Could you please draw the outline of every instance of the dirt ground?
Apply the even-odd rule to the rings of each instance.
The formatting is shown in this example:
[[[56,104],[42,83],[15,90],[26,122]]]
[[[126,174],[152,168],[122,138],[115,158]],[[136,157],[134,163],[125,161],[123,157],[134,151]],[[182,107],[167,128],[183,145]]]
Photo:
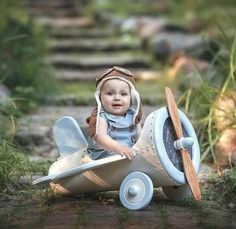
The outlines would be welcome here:
[[[164,195],[160,189],[155,189],[154,195],[152,201],[145,209],[138,211],[130,211],[123,207],[119,200],[118,192],[108,192],[104,193],[79,196],[55,197],[50,190],[41,189],[41,190],[29,190],[18,193],[14,196],[1,196],[0,218],[1,228],[192,228],[236,228],[236,213],[230,205],[218,206],[213,202],[204,200],[196,202],[191,199],[179,202],[169,201]]]

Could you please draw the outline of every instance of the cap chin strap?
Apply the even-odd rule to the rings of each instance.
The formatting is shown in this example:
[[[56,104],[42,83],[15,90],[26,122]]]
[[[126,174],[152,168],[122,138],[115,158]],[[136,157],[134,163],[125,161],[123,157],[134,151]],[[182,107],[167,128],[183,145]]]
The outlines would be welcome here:
[[[120,77],[121,76],[110,76],[112,77],[108,77],[102,80],[101,81],[97,86],[97,88],[95,92],[95,99],[97,103],[97,114],[98,114],[96,118],[96,130],[95,134],[93,138],[97,135],[97,132],[99,123],[99,119],[98,119],[100,111],[101,111],[102,107],[102,105],[100,99],[100,90],[105,81],[106,81],[110,79],[116,79],[124,81],[130,86],[131,102],[131,106],[130,106],[134,111],[135,109],[135,114],[133,119],[133,123],[135,126],[135,121],[136,117],[138,114],[140,107],[140,98],[139,94],[132,83],[129,81],[125,79]]]
[[[97,134],[99,122],[98,124],[99,121],[99,117],[98,119],[99,116],[99,112],[100,113],[102,107],[100,99],[100,90],[96,90],[95,94],[95,98],[97,103],[97,112],[96,123],[96,127],[95,136],[94,134],[93,139]]]

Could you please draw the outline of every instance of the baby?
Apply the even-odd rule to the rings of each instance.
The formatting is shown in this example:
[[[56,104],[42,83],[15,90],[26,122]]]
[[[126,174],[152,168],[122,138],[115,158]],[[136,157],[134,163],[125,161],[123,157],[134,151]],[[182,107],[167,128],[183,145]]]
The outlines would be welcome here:
[[[93,111],[91,115],[87,120],[89,127],[89,132],[91,137],[94,141],[96,145],[89,146],[88,149],[89,156],[93,159],[99,159],[115,154],[113,153],[119,154],[128,158],[131,160],[133,157],[133,153],[131,148],[137,140],[141,131],[141,125],[140,123],[142,114],[140,97],[135,88],[135,84],[133,76],[128,70],[118,67],[114,67],[109,69],[99,77],[96,80],[96,87],[95,98],[97,103],[97,107]]]

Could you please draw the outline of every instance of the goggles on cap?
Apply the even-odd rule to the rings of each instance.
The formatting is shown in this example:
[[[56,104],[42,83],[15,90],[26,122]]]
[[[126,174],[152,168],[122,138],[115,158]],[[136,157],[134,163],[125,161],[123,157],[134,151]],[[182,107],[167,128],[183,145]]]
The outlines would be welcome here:
[[[133,80],[133,74],[128,70],[121,67],[119,67],[115,66],[107,70],[99,76],[96,79],[96,87],[102,79],[107,76],[115,76],[119,75],[120,76],[124,76],[131,77]]]

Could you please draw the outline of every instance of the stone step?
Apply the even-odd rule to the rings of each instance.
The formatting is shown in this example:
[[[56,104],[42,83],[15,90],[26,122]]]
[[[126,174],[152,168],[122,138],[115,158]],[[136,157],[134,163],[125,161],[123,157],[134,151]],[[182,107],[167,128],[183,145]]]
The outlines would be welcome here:
[[[25,2],[26,6],[38,9],[42,9],[40,8],[46,9],[51,8],[55,10],[62,9],[72,8],[74,6],[73,1],[69,0],[31,0],[29,1]]]
[[[81,95],[80,91],[76,92],[78,93],[68,93],[54,97],[49,97],[44,100],[44,104],[50,106],[48,105],[57,106],[84,106],[89,105],[89,106],[93,105],[95,106],[96,104],[94,96],[94,92],[89,93],[86,95]],[[142,104],[151,106],[155,106],[158,104],[164,104],[165,100],[160,92],[155,94],[149,94],[139,91],[140,95],[142,99]],[[95,91],[95,84],[93,81],[94,89]]]
[[[59,118],[66,115],[69,115],[75,118],[80,126],[81,127],[85,128],[87,126],[86,122],[86,118],[90,115],[92,110],[93,110],[94,106],[53,106],[49,105],[51,106],[43,106],[39,107],[36,111],[31,114],[26,115],[19,119],[18,122],[18,133],[20,129],[28,129],[30,128],[31,130],[36,132],[38,128],[42,127],[42,132],[46,133],[45,129],[48,128],[48,130],[52,128],[53,123]],[[143,108],[143,120],[145,120],[148,115],[153,111],[154,111],[158,108],[157,107],[144,105]]]
[[[78,28],[85,28],[92,27],[94,24],[94,22],[92,18],[88,17],[77,17],[71,18],[61,17],[56,19],[54,18],[43,16],[39,16],[41,17],[37,17],[36,21],[43,26],[51,28],[56,28],[54,29],[61,28],[73,29]]]
[[[44,8],[28,7],[28,9],[27,10],[30,15],[35,18],[40,17],[58,18],[66,17],[67,18],[74,18],[79,16],[82,14],[78,8],[69,8],[63,9],[65,8],[53,10],[50,8]]]
[[[68,38],[66,39],[79,38],[83,38],[92,39],[97,38],[95,39],[102,38],[110,38],[115,36],[117,32],[112,28],[98,28],[94,27],[96,28],[80,28],[79,30],[77,29],[71,28],[70,30],[62,28],[57,29],[53,30],[53,29],[49,31],[51,37],[58,39],[63,39]]]
[[[101,73],[103,71],[99,70],[76,70],[66,69],[60,68],[59,70],[55,69],[55,75],[56,79],[57,79],[64,82],[68,82],[85,81],[95,81],[96,77],[98,77]],[[156,71],[148,69],[139,69],[129,68],[129,70],[133,73],[136,80],[152,80],[156,79],[159,75]]]
[[[148,59],[143,57],[139,57],[121,56],[122,57],[116,56],[110,56],[108,55],[103,57],[99,57],[99,58],[95,56],[85,58],[77,57],[66,55],[51,55],[48,59],[47,61],[53,65],[55,67],[59,69],[73,69],[83,70],[100,69],[102,73],[103,70],[113,66],[121,66],[125,68],[138,68],[136,69],[145,68],[150,68],[150,64]]]
[[[62,52],[66,53],[71,52],[111,52],[124,50],[123,51],[137,50],[141,49],[141,44],[138,40],[130,42],[131,41],[124,41],[120,40],[114,41],[116,40],[94,39],[62,39],[58,40],[54,39],[48,42],[48,45],[52,52]]]
[[[55,144],[52,137],[52,127],[56,120],[63,116],[68,115],[74,117],[77,121],[83,132],[87,134],[86,130],[87,128],[86,119],[91,113],[93,106],[68,106],[64,107],[58,106],[42,106],[32,114],[23,116],[22,118],[18,120],[18,126],[16,134],[15,139],[20,145],[24,146],[28,146],[33,145],[37,147],[43,147],[44,150],[55,148]],[[148,115],[153,111],[158,108],[151,106],[143,106],[143,120],[145,120]]]
[[[67,17],[72,18],[70,17],[75,17],[81,15],[82,15],[82,7],[79,6],[80,3],[78,2],[67,0],[52,0],[48,1],[44,0],[33,0],[22,3],[27,9],[30,15],[37,19],[37,17],[46,16],[50,18]]]

